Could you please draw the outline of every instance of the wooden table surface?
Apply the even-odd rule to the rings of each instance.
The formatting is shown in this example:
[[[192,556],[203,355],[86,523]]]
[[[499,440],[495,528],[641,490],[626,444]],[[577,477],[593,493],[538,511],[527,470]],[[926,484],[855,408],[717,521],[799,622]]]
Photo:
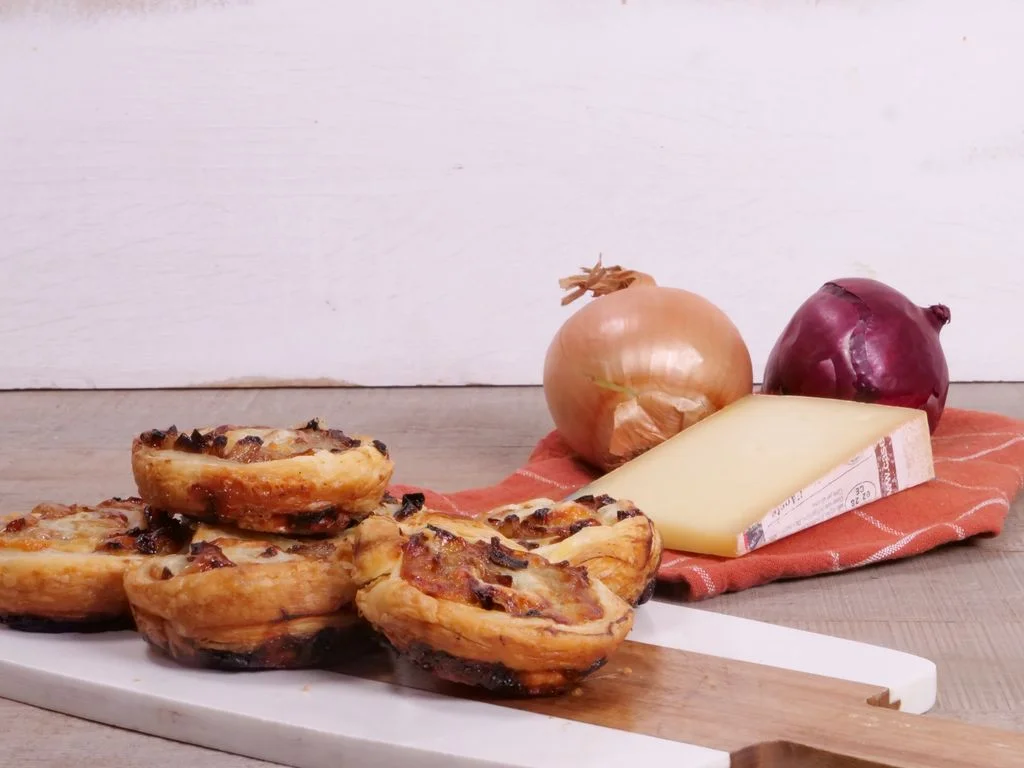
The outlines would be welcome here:
[[[386,441],[396,460],[396,481],[452,490],[488,484],[515,469],[550,426],[541,391],[535,388],[476,388],[468,389],[306,389],[116,392],[0,392],[0,513],[23,509],[42,499],[91,501],[134,492],[127,452],[133,435],[147,428],[231,422],[294,424],[318,416],[347,431],[371,433]],[[924,656],[938,663],[938,705],[931,715],[1024,730],[1024,503],[1020,498],[1012,508],[1004,533],[995,539],[955,544],[920,557],[812,579],[770,585],[705,601],[702,608],[882,645]],[[178,768],[190,761],[198,767],[241,768],[267,764],[107,727],[0,700],[4,764],[28,768],[88,764],[146,768]],[[1024,384],[954,385],[949,399],[952,406],[997,411],[1024,419]]]

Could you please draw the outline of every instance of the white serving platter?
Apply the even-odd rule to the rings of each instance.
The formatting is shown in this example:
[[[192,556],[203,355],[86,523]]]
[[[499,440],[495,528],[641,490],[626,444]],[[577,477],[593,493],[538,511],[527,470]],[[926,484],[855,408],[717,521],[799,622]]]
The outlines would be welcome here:
[[[186,669],[158,656],[133,632],[87,635],[27,634],[0,627],[0,697],[106,724],[299,768],[336,768],[340,766],[410,766],[414,768],[496,766],[523,768],[559,768],[566,765],[619,766],[641,758],[689,768],[729,768],[730,756],[723,751],[322,671],[236,673]],[[934,706],[937,668],[931,661],[895,650],[654,600],[641,608],[631,640],[887,688],[904,711],[920,715]]]

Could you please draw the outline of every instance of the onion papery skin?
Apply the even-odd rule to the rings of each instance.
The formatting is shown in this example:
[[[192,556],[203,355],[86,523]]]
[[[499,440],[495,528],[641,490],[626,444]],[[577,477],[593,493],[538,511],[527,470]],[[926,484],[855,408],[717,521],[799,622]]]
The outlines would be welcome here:
[[[889,285],[869,278],[846,278],[829,281],[803,302],[783,330],[767,358],[762,389],[765,394],[816,396],[922,409],[927,412],[930,430],[934,434],[944,410],[949,386],[948,363],[940,342],[940,331],[951,319],[949,308],[941,303],[923,308]]]
[[[559,329],[548,348],[544,368],[543,385],[549,411],[559,434],[582,459],[608,472],[754,390],[750,353],[736,326],[718,307],[699,295],[678,288],[637,283],[596,298],[573,314]]]

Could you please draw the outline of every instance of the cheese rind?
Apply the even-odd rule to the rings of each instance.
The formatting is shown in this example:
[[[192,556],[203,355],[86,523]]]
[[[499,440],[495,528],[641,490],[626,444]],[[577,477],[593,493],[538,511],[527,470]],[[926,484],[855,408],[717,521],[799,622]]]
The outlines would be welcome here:
[[[603,494],[632,501],[655,522],[668,549],[734,558],[837,516],[935,478],[927,415],[921,410],[821,398],[750,394],[575,492],[572,497]]]

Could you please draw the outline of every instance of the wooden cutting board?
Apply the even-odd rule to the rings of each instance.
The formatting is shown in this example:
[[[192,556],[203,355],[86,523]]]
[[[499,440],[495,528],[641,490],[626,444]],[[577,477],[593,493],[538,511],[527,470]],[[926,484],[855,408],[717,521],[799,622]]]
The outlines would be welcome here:
[[[1024,735],[974,727],[923,714],[935,701],[935,665],[924,659],[882,648],[657,601],[641,608],[633,635],[612,661],[570,696],[536,700],[500,700],[443,683],[394,661],[384,652],[355,660],[334,671],[231,673],[185,669],[151,652],[134,633],[46,636],[0,629],[0,696],[95,721],[301,768],[359,765],[424,767],[498,765],[539,768],[569,765],[618,766],[642,757],[691,768],[769,768],[893,766],[899,768],[999,768],[1024,765]]]

